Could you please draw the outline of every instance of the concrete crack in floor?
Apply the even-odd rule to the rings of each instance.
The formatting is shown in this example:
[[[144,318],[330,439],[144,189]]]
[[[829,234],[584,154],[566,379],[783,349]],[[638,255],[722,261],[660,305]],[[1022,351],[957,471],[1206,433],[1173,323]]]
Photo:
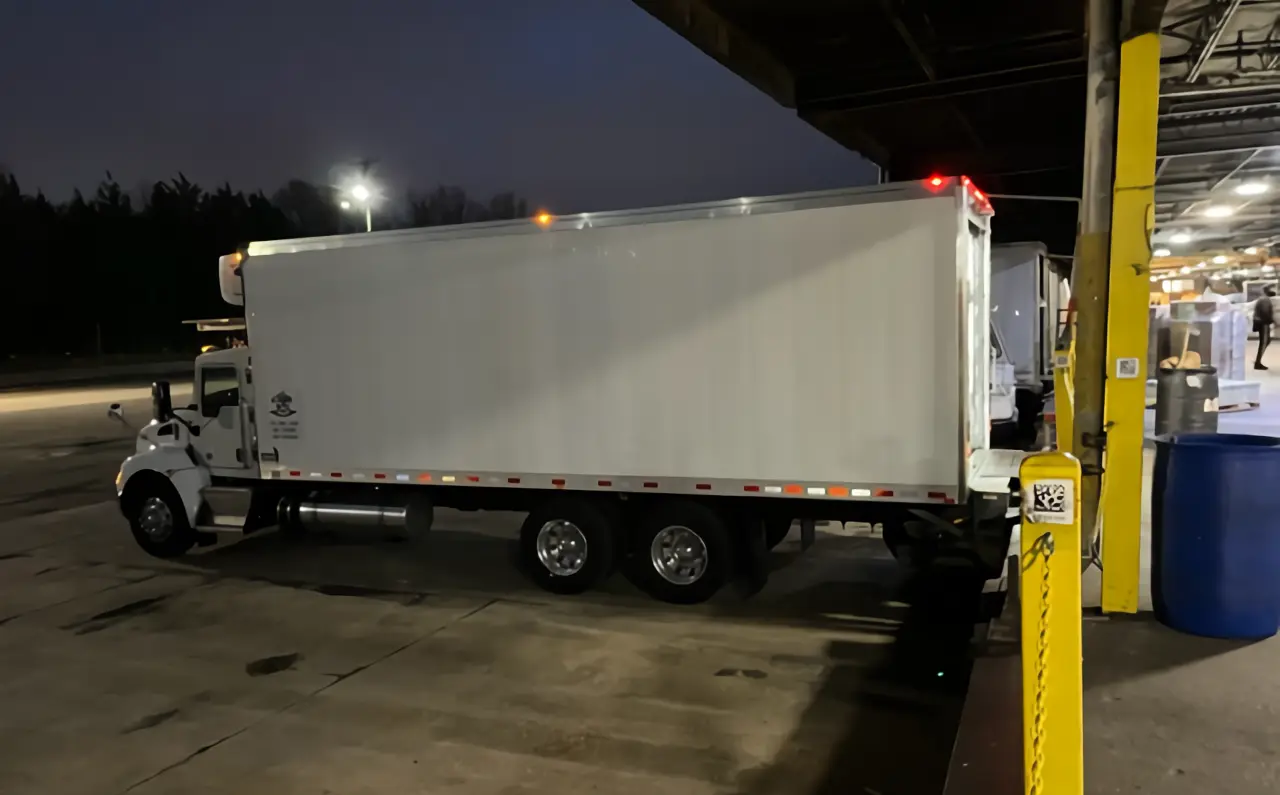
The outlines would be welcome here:
[[[503,600],[495,598],[456,618],[431,630],[365,665],[359,666],[343,674],[324,674],[334,676],[334,680],[255,720],[215,741],[202,746],[183,758],[130,785],[119,794],[125,795],[169,772],[182,766],[224,743],[256,727],[277,716],[284,714],[300,704],[313,698],[339,683],[381,663],[451,627],[477,614],[491,606]]]
[[[144,577],[131,579],[116,583],[90,593],[77,595],[64,600],[41,606],[25,612],[9,616],[0,621],[0,625],[44,611],[66,605],[77,600],[94,597],[119,588],[141,583],[156,578],[159,574],[152,574]]]

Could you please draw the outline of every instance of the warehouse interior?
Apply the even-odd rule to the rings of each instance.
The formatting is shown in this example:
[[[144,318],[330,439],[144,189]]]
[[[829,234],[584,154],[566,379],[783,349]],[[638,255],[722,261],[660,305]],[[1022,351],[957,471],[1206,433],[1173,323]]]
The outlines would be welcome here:
[[[1079,548],[1081,567],[1052,573],[1024,538],[1021,576],[1013,570],[1008,587],[1022,598],[994,640],[975,669],[947,792],[1259,792],[1275,790],[1280,641],[1232,642],[1176,633],[1152,619],[1152,510],[1157,434],[1187,430],[1280,437],[1280,352],[1267,344],[1276,315],[1260,308],[1280,286],[1280,3],[1257,0],[1086,1],[1034,4],[1001,0],[982,7],[918,0],[834,4],[816,1],[634,0],[667,27],[830,137],[878,164],[885,181],[925,179],[934,174],[968,175],[992,197],[996,243],[1036,242],[1059,263],[1069,263],[1070,299],[1052,310],[1056,350],[1042,442],[1071,454],[1082,499],[1077,540],[1062,530],[1057,550]],[[1175,383],[1197,383],[1204,372],[1217,379],[1211,401],[1197,393],[1195,419],[1168,417]],[[1028,591],[1023,580],[1043,574],[1046,594]]]

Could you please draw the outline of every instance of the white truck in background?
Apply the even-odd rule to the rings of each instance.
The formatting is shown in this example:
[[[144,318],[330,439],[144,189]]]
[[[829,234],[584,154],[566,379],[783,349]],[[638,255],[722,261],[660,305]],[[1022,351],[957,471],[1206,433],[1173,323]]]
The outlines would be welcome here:
[[[1042,243],[1026,242],[996,245],[991,250],[991,302],[993,326],[1012,370],[1015,389],[1016,423],[1012,428],[1013,444],[1022,447],[1034,439],[1046,396],[1053,390],[1053,364],[1060,311],[1067,306],[1069,282],[1065,267],[1053,260]]]
[[[522,562],[535,582],[553,593],[577,593],[597,585],[620,564],[654,597],[679,604],[706,600],[735,575],[764,576],[764,553],[799,519],[809,542],[816,520],[881,523],[888,547],[912,562],[963,561],[992,576],[1002,569],[1012,527],[1009,511],[1017,458],[990,448],[989,202],[965,177],[846,190],[637,210],[256,243],[219,260],[218,277],[224,300],[244,307],[248,344],[197,357],[193,406],[172,408],[165,382],[154,386],[154,414],[117,476],[117,495],[138,544],[153,556],[174,556],[225,534],[337,524],[427,530],[435,507],[526,511],[520,542]],[[916,295],[915,311],[903,312],[893,296]]]

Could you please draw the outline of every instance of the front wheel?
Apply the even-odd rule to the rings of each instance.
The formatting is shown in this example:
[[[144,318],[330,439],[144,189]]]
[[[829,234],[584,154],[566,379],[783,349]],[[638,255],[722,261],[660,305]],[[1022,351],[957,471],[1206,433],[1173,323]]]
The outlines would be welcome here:
[[[701,603],[711,598],[732,576],[733,551],[725,521],[716,512],[701,504],[681,500],[658,505],[638,526],[633,534],[633,551],[634,577],[639,586],[653,597],[666,602],[680,604]]]
[[[172,558],[186,553],[197,541],[196,533],[187,520],[180,498],[170,485],[166,482],[143,487],[143,491],[132,497],[128,502],[128,516],[135,541],[146,553],[159,558]]]

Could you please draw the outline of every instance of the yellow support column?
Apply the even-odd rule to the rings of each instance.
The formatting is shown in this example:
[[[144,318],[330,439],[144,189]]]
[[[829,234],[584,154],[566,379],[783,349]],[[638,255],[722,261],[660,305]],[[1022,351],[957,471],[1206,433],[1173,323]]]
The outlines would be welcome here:
[[[1152,32],[1122,42],[1110,257],[1104,412],[1106,443],[1100,512],[1102,531],[1102,609],[1106,612],[1134,613],[1138,610],[1144,424],[1148,330],[1150,235],[1153,227],[1159,90],[1160,36]]]
[[[1081,464],[1066,452],[1046,452],[1029,456],[1021,465],[1022,500],[1020,597],[1024,746],[1024,792],[1030,795],[1080,795],[1083,791],[1083,749],[1081,584],[1078,553],[1081,541]]]

